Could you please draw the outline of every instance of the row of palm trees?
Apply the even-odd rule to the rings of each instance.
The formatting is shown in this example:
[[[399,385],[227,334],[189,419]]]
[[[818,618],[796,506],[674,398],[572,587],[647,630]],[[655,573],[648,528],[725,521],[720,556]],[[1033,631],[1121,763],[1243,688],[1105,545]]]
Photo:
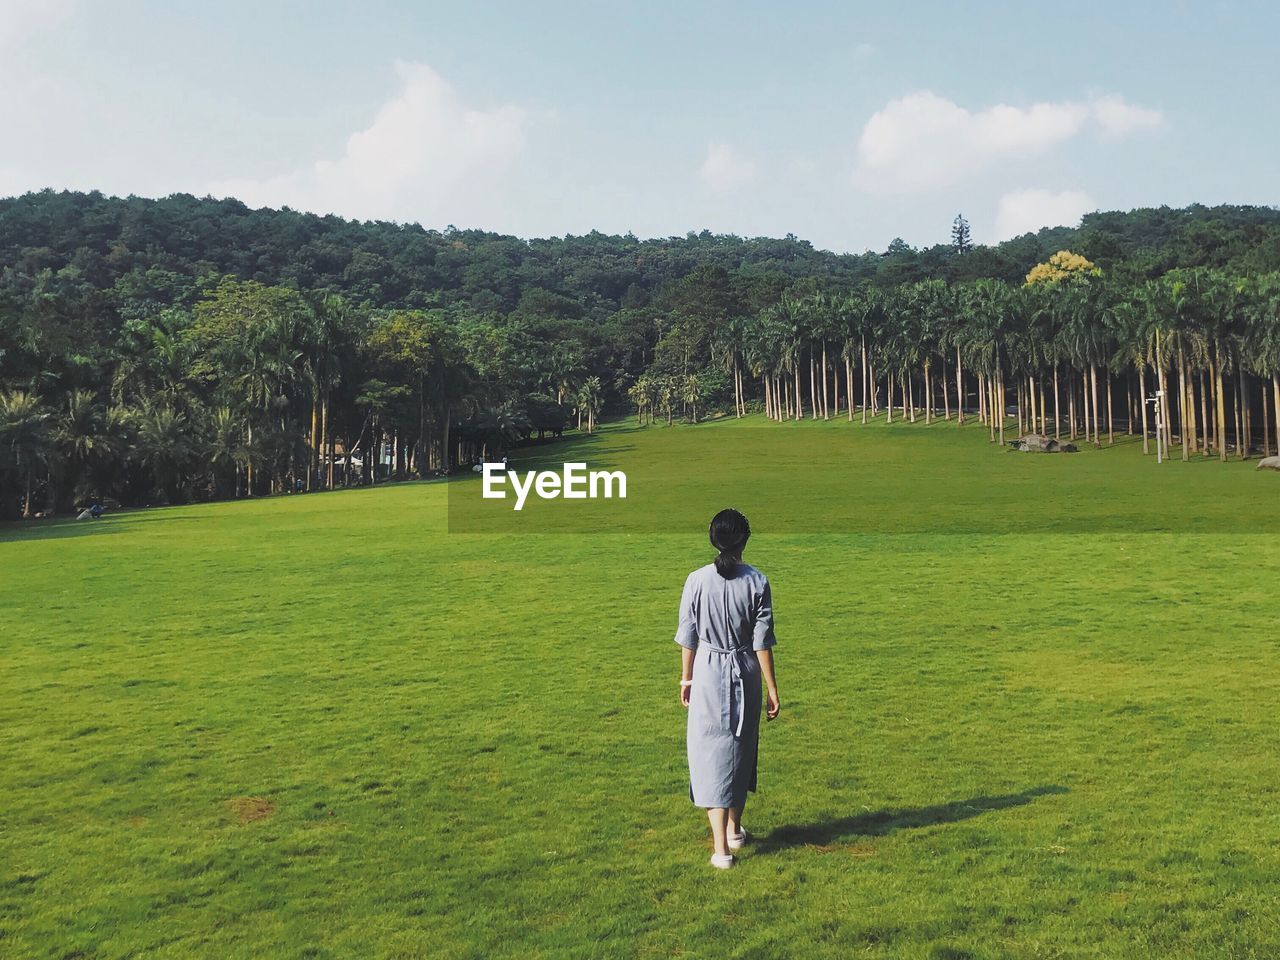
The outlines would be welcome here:
[[[1004,442],[1007,419],[1019,428],[1099,444],[1122,430],[1142,433],[1145,451],[1153,443],[1181,447],[1181,456],[1247,457],[1256,448],[1269,456],[1280,437],[1280,274],[1233,276],[1211,268],[1178,269],[1161,277],[1134,282],[1105,278],[1080,258],[1087,268],[1034,279],[1021,287],[986,279],[956,286],[932,279],[896,287],[784,294],[777,304],[753,316],[720,324],[714,340],[713,358],[732,377],[735,413],[745,415],[750,398],[776,421],[844,416],[932,421],[937,417],[962,423],[972,414],[990,427],[991,439]],[[631,399],[642,419],[656,405],[667,411],[682,385],[644,376],[631,389]]]
[[[628,396],[636,410],[637,422],[643,425],[654,423],[656,414],[664,416],[669,426],[673,423],[677,410],[689,417],[693,423],[697,423],[699,405],[704,396],[704,378],[694,371],[683,374],[641,374],[628,389]]]

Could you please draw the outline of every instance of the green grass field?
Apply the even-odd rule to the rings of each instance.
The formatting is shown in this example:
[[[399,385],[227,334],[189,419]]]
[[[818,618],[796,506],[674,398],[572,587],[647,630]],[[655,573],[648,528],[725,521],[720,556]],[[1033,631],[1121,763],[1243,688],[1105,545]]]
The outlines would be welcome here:
[[[18,958],[569,957],[1199,958],[1280,956],[1280,599],[1280,477],[1242,464],[1153,464],[1132,443],[1055,458],[999,450],[978,426],[774,425],[759,421],[644,430],[621,424],[517,457],[512,466],[581,458],[629,470],[634,501],[542,504],[527,517],[455,513],[477,493],[475,479],[158,510],[0,530],[0,956]],[[673,619],[684,574],[710,559],[705,518],[726,503],[744,508],[757,530],[746,555],[773,580],[783,715],[762,730],[760,787],[743,820],[759,839],[726,874],[709,869],[705,817],[688,803]],[[586,534],[611,517],[625,533]]]

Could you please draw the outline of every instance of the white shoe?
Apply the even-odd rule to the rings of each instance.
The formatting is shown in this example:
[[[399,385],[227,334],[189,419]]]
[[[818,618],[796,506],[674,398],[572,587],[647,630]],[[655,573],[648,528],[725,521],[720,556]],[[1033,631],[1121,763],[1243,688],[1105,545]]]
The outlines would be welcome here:
[[[710,859],[711,865],[718,869],[728,869],[734,866],[735,862],[735,857],[731,854],[727,854],[722,856],[717,854],[713,854]]]
[[[726,839],[729,849],[734,850],[742,848],[747,843],[749,838],[746,830],[743,827],[738,834],[728,834]]]

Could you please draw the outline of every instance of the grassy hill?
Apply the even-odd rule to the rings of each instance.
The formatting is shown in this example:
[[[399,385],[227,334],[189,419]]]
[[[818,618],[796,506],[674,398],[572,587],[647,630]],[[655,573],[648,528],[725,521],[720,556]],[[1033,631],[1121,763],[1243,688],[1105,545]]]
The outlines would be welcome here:
[[[1280,953],[1274,910],[1280,735],[1276,731],[1280,477],[1237,465],[1154,463],[1131,441],[1066,457],[1017,454],[988,444],[981,426],[777,425],[755,420],[666,429],[613,425],[599,435],[518,452],[513,469],[579,459],[628,471],[628,501],[537,502],[518,516],[499,500],[478,505],[479,478],[147,511],[0,531],[0,956],[23,957],[920,957],[1262,957]],[[726,875],[708,869],[705,817],[688,803],[673,619],[684,574],[710,559],[705,520],[728,503],[745,510],[757,531],[746,556],[773,580],[783,715],[763,730],[760,786],[743,819],[759,840]]]

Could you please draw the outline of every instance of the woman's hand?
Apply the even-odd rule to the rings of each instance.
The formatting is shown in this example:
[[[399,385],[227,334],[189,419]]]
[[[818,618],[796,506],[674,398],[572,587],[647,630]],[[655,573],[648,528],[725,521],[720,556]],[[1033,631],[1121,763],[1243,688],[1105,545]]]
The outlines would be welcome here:
[[[777,690],[774,686],[767,690],[766,705],[766,715],[768,722],[774,719],[779,715],[780,709],[780,703]]]
[[[688,709],[690,704],[691,683],[682,681],[680,687],[680,693],[679,695],[682,706]]]

